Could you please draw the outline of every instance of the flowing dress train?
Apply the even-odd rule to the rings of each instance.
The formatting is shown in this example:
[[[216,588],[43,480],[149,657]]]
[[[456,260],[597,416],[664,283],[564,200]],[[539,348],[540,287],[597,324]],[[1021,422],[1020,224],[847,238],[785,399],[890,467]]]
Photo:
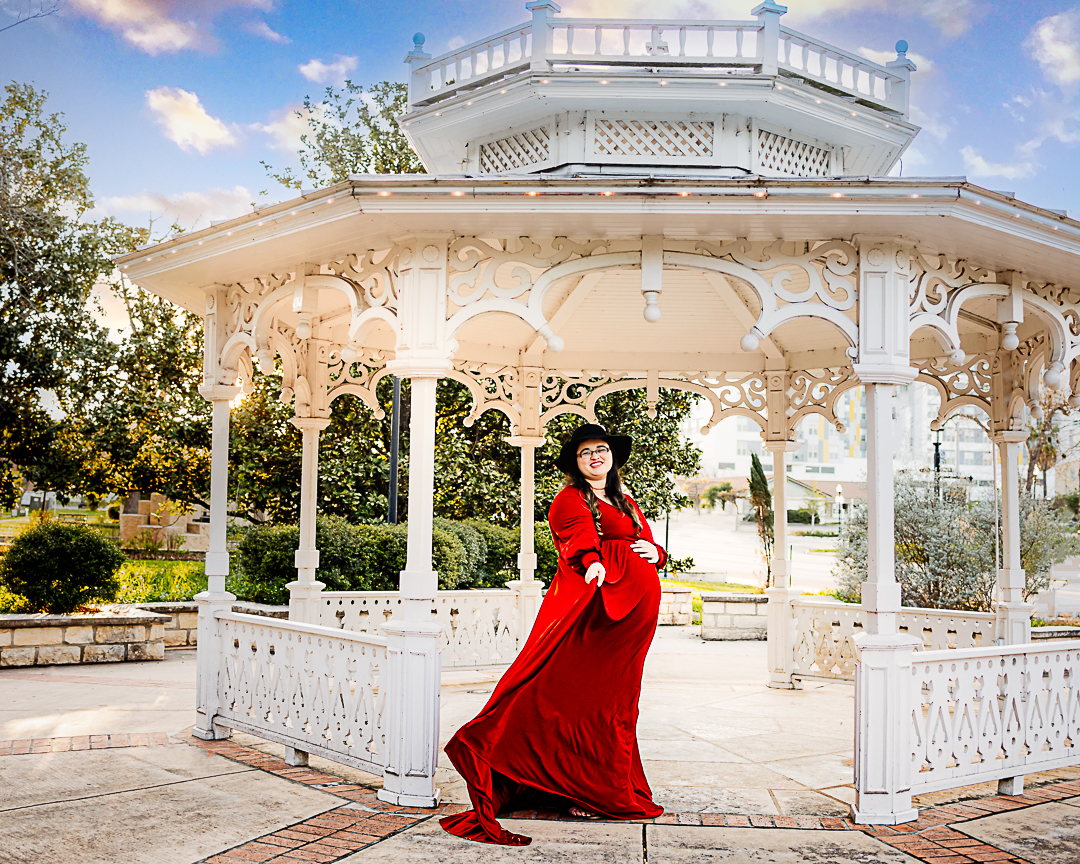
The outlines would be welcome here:
[[[444,750],[467,784],[474,809],[441,819],[444,830],[466,839],[506,845],[528,845],[530,838],[504,830],[496,818],[499,812],[555,801],[609,817],[626,819],[658,817],[664,809],[654,803],[639,755],[636,732],[643,665],[656,628],[660,597],[657,569],[667,557],[663,549],[658,564],[649,564],[629,547],[638,538],[653,542],[651,530],[638,509],[643,527],[639,532],[631,519],[613,506],[600,502],[602,542],[582,493],[568,487],[558,494],[549,512],[549,522],[559,555],[558,572],[542,603],[535,625],[519,656],[502,677],[483,711],[455,734]],[[607,571],[603,588],[584,582],[584,572],[593,561],[602,561]]]

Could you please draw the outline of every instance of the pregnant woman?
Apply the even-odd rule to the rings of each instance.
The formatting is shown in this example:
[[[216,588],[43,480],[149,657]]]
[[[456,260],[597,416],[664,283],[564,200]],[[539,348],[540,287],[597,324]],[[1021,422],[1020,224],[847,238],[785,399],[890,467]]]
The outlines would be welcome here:
[[[538,806],[566,807],[572,815],[628,819],[657,817],[664,809],[653,802],[638,750],[636,726],[644,660],[655,631],[660,599],[658,571],[667,554],[654,543],[651,529],[637,505],[623,492],[618,470],[629,458],[632,442],[628,436],[610,435],[602,425],[584,424],[564,444],[555,465],[566,474],[565,486],[552,503],[548,519],[559,557],[557,574],[548,590],[528,640],[516,661],[504,674],[481,713],[457,732],[445,751],[466,782],[474,809],[440,820],[450,834],[476,841],[517,846],[530,844],[530,838],[507,831],[496,820],[497,813]]]

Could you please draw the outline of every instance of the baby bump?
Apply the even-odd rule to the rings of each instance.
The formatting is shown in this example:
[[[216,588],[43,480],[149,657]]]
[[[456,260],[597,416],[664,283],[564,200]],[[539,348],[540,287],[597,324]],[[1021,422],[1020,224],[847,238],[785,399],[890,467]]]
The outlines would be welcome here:
[[[605,582],[602,591],[606,611],[613,620],[620,620],[633,610],[640,608],[641,614],[653,617],[658,613],[660,601],[660,585],[655,566],[647,561],[631,548],[631,543],[636,541],[632,539],[606,540],[602,543],[601,554],[606,573]]]

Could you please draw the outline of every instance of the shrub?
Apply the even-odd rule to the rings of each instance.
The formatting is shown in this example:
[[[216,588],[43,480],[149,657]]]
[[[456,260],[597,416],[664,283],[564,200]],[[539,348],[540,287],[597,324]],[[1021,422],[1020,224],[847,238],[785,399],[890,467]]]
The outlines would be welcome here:
[[[801,524],[813,524],[816,516],[815,511],[808,508],[801,508],[797,509],[789,509],[787,512],[787,519],[788,523]]]
[[[555,547],[549,526],[546,521],[535,522],[534,539],[534,546],[537,557],[537,568],[535,572],[536,578],[540,579],[550,586],[557,572],[558,566],[558,553]]]
[[[477,587],[481,580],[486,566],[488,549],[484,536],[473,526],[466,523],[436,517],[433,521],[433,527],[456,537],[461,543],[464,553],[456,585],[460,588],[470,588]]]
[[[108,602],[114,599],[119,589],[116,573],[126,559],[116,545],[88,527],[52,522],[46,522],[16,537],[0,566],[0,580],[10,593],[23,598],[25,602],[20,604],[27,611],[67,615],[92,600]]]
[[[992,611],[995,597],[994,546],[995,526],[991,502],[968,503],[963,495],[943,495],[939,502],[932,482],[923,482],[907,471],[897,475],[895,499],[896,576],[901,585],[903,606],[980,611]],[[1080,549],[1080,541],[1066,519],[1054,512],[1046,501],[1021,497],[1020,531],[1021,563],[1026,573],[1024,597],[1029,598],[1048,586],[1050,566]],[[867,510],[863,501],[858,503],[844,522],[836,559],[837,597],[849,602],[858,602],[867,572]]]
[[[487,548],[486,560],[476,587],[499,588],[504,587],[507,582],[518,578],[517,556],[520,550],[520,530],[490,523],[479,519],[472,519],[464,522],[479,532],[486,542]]]
[[[109,519],[114,521],[118,521],[120,517],[120,509],[119,505],[111,505],[107,510],[107,515]]]
[[[339,516],[319,515],[316,524],[316,546],[320,552],[320,566],[316,577],[330,590],[394,590],[398,588],[400,571],[405,568],[407,555],[407,529],[405,525],[352,525]],[[286,585],[296,579],[294,557],[299,541],[299,530],[297,525],[258,525],[246,531],[237,548],[237,573],[231,587],[241,599],[277,605],[288,604],[289,595]],[[460,582],[465,550],[457,536],[436,528],[433,532],[433,558],[441,589],[456,588]]]

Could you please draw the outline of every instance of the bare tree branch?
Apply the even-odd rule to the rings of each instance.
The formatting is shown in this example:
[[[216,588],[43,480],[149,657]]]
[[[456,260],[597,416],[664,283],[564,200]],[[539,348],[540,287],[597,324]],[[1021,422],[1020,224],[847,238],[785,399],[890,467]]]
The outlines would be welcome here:
[[[48,2],[44,0],[26,0],[22,9],[8,13],[14,15],[15,21],[4,26],[0,26],[0,34],[15,27],[33,20],[48,17],[56,13],[63,5],[63,0],[52,0]],[[5,11],[15,4],[5,1],[2,5]]]

